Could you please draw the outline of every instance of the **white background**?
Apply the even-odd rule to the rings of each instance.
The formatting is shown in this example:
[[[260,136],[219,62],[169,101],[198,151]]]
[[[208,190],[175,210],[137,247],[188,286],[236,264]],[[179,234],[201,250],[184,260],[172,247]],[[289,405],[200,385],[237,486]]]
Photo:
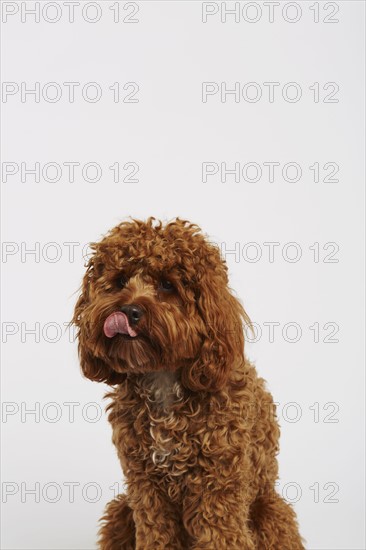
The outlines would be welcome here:
[[[276,7],[272,24],[266,2],[241,3],[238,23],[232,14],[223,22],[220,2],[206,8],[199,2],[138,2],[137,23],[122,22],[136,8],[121,1],[119,22],[114,22],[113,2],[99,2],[100,21],[90,23],[98,15],[95,7],[76,6],[73,24],[64,2],[52,3],[37,21],[23,10],[34,8],[34,2],[2,2],[2,81],[31,89],[39,82],[41,93],[38,103],[33,95],[3,95],[3,174],[15,170],[2,181],[3,212],[2,381],[3,416],[2,421],[2,549],[95,549],[97,522],[122,477],[101,400],[107,387],[83,379],[79,371],[76,346],[64,324],[70,320],[84,268],[82,248],[128,216],[170,219],[178,215],[199,224],[223,248],[229,267],[231,283],[258,329],[258,342],[247,344],[247,352],[276,399],[281,427],[280,490],[294,504],[308,550],[364,550],[363,385],[363,175],[364,5],[363,1],[282,3]],[[228,175],[226,182],[220,181],[220,172],[202,181],[203,162],[226,163],[227,169],[256,162],[263,170],[257,183]],[[227,89],[253,82],[263,95],[257,102],[218,93],[202,100],[202,82],[226,83]],[[114,182],[110,166],[119,162],[122,180],[127,175],[122,166],[130,162],[138,164],[137,182]],[[133,89],[122,90],[127,82],[139,85],[135,103],[114,102],[110,86],[119,81],[122,99]],[[96,81],[103,94],[95,103],[82,98],[82,87]],[[85,180],[81,168],[91,161],[103,170],[99,182]],[[63,168],[59,182],[50,182],[52,166],[43,178],[42,167],[51,161]],[[292,161],[303,171],[297,183],[291,170],[282,177],[282,167]],[[340,167],[334,182],[322,181],[331,170],[322,167],[331,161]],[[333,88],[322,89],[330,82],[338,84],[337,102],[323,102]],[[58,102],[49,102],[55,90],[43,86],[55,81],[63,93]],[[265,162],[278,162],[274,181],[270,183]],[[31,168],[40,163],[40,182],[20,168]],[[303,93],[297,102],[290,101],[296,88],[283,88],[292,81]],[[71,104],[65,82],[79,82]],[[71,183],[65,162],[79,162]],[[270,102],[266,82],[276,82],[274,100]],[[320,182],[314,181],[314,162],[320,165]],[[218,10],[202,22],[204,9]],[[319,82],[319,101],[315,101],[313,84]],[[269,242],[276,243],[273,259],[269,255]],[[76,483],[74,498],[70,498],[69,483]],[[73,421],[67,403],[76,403]],[[269,325],[278,323],[271,339]],[[313,22],[318,7],[319,23]],[[95,177],[92,168],[86,178]],[[25,413],[38,408],[39,414]]]

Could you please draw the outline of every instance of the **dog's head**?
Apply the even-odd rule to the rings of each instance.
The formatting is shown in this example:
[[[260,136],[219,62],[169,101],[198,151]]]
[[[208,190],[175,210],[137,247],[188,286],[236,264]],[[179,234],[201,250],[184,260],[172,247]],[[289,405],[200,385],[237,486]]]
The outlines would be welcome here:
[[[86,377],[113,385],[123,381],[127,373],[144,373],[160,370],[181,370],[182,383],[192,390],[214,391],[224,386],[234,362],[243,354],[243,336],[242,319],[247,320],[244,310],[228,289],[227,269],[217,247],[206,240],[197,226],[179,219],[165,225],[150,218],[145,222],[135,220],[119,224],[101,242],[92,244],[93,253],[88,263],[81,294],[76,305],[73,321],[78,328],[79,350],[81,366]]]

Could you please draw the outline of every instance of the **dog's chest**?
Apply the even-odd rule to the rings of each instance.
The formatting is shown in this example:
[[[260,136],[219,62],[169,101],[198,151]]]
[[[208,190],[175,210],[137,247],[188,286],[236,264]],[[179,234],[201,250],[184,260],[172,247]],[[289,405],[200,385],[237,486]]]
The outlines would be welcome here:
[[[169,478],[181,475],[186,471],[185,465],[187,457],[183,457],[184,449],[187,445],[188,420],[185,413],[184,400],[184,393],[179,380],[174,373],[165,372],[150,374],[146,381],[145,408],[148,416],[149,438],[149,458],[155,471],[165,475]]]
[[[177,446],[176,436],[179,429],[180,420],[176,405],[182,400],[182,389],[179,382],[173,374],[165,372],[163,373],[155,373],[149,377],[147,384],[148,391],[145,402],[148,416],[149,428],[149,433],[151,438],[150,447],[150,456],[153,463],[157,469],[168,470],[171,463],[172,453],[176,452]]]

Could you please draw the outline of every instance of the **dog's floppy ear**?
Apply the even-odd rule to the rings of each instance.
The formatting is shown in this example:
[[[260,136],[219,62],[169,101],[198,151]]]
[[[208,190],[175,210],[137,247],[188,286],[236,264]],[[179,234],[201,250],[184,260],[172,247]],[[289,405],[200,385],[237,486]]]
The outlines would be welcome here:
[[[93,381],[104,382],[111,385],[121,383],[124,379],[126,375],[115,372],[103,359],[103,357],[97,356],[96,350],[91,348],[91,333],[93,326],[93,311],[92,300],[94,296],[93,282],[93,278],[97,276],[97,272],[100,267],[94,255],[89,260],[87,266],[86,272],[83,278],[80,295],[75,306],[73,318],[71,322],[78,328],[77,334],[80,365],[84,376]]]
[[[234,363],[239,361],[243,357],[244,349],[243,322],[251,323],[239,301],[233,296],[228,288],[226,270],[222,263],[215,271],[209,269],[201,278],[196,299],[198,311],[204,324],[203,342],[199,355],[193,364],[183,371],[183,383],[192,390],[218,391],[225,386]]]

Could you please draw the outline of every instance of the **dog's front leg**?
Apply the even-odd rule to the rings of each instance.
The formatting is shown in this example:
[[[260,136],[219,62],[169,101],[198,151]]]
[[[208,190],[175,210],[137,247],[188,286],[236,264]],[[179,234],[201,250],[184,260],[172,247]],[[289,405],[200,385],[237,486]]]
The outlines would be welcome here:
[[[243,498],[239,497],[235,490],[231,491],[226,488],[212,488],[211,484],[205,488],[197,486],[187,496],[184,503],[183,522],[184,526],[192,540],[191,550],[255,550],[256,546],[248,524],[248,516],[249,510]]]
[[[149,480],[134,480],[133,483],[129,483],[128,499],[133,512],[133,516],[136,532],[136,550],[145,550],[149,549],[160,550],[186,550],[185,542],[181,523],[171,503]]]

